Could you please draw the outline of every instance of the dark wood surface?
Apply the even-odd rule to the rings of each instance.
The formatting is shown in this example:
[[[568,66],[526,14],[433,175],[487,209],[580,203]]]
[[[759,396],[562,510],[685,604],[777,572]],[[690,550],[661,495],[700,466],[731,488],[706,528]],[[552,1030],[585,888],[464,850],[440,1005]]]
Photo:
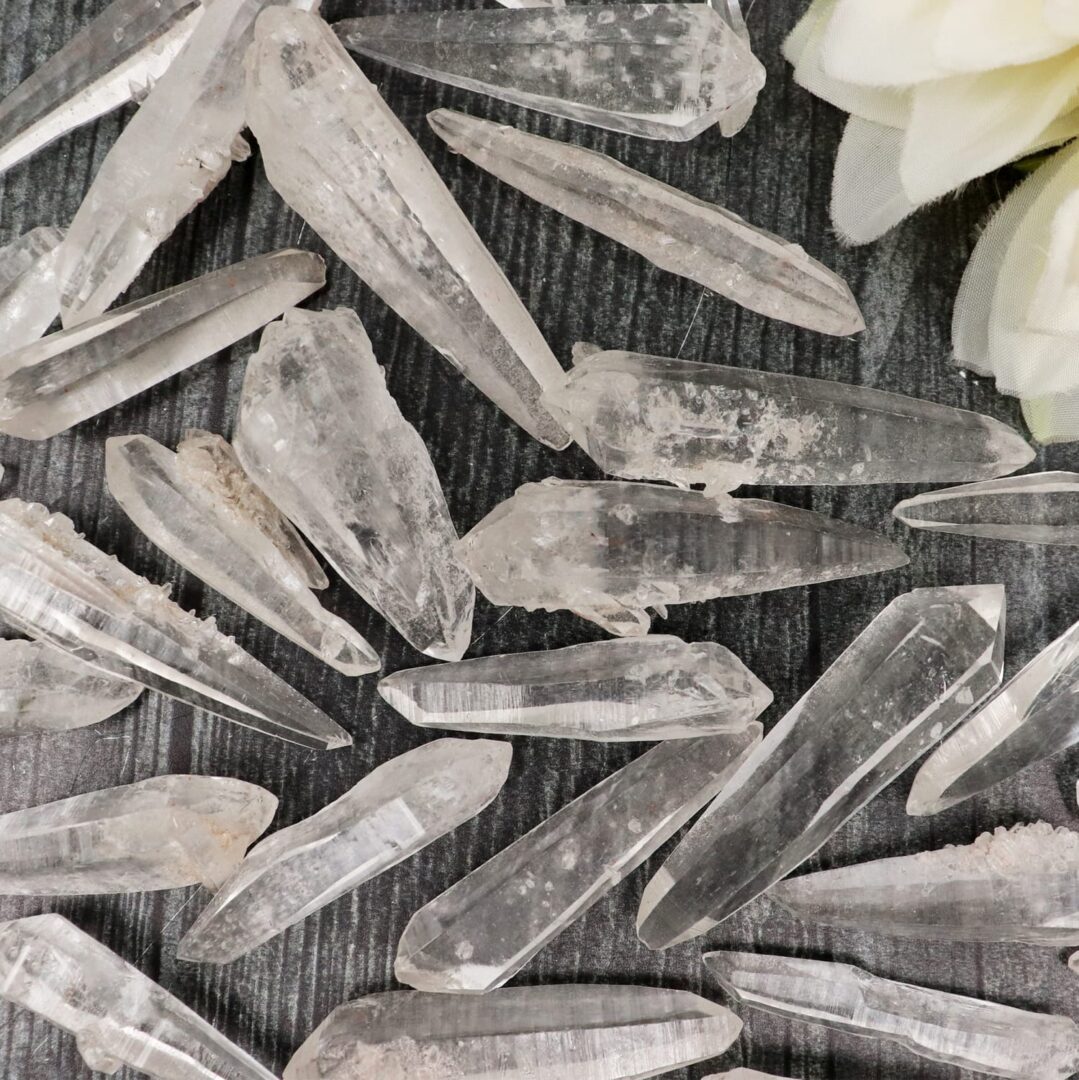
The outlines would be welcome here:
[[[729,142],[714,128],[687,145],[650,142],[561,122],[366,62],[364,67],[436,165],[565,364],[576,341],[838,379],[979,410],[1018,424],[1016,403],[958,374],[949,360],[949,314],[961,271],[989,207],[1016,178],[1008,173],[984,179],[865,249],[841,249],[827,214],[832,165],[844,118],[793,84],[778,48],[802,8],[801,0],[761,0],[748,14],[756,48],[770,79],[748,128]],[[411,728],[376,697],[374,676],[352,681],[317,663],[176,567],[135,530],[103,489],[103,444],[109,435],[143,431],[171,446],[189,425],[229,434],[251,340],[44,444],[0,439],[4,494],[36,500],[69,514],[89,538],[153,581],[174,581],[177,599],[218,624],[355,734],[352,751],[313,753],[252,733],[149,692],[120,717],[81,732],[0,743],[0,812],[170,772],[229,775],[260,783],[282,800],[274,828],[294,823],[343,793],[372,767],[436,735]],[[0,899],[0,919],[58,910],[127,958],[278,1073],[313,1027],[335,1006],[353,997],[393,987],[392,962],[399,936],[414,910],[575,796],[633,758],[644,747],[517,739],[511,778],[499,799],[479,818],[228,968],[178,963],[175,945],[207,899],[196,889],[124,897]],[[666,272],[517,193],[447,152],[423,120],[437,106],[454,107],[600,150],[799,243],[849,279],[870,327],[854,340],[835,340],[765,320]],[[1008,673],[1012,673],[1076,619],[1079,574],[1073,552],[904,531],[889,516],[894,503],[917,489],[789,488],[763,494],[887,532],[910,552],[910,567],[875,577],[678,608],[655,629],[729,645],[773,688],[777,702],[764,718],[772,725],[879,609],[901,592],[917,585],[1004,582],[1008,592]],[[700,965],[701,946],[769,949],[856,962],[882,975],[1038,1009],[1074,1014],[1078,985],[1059,951],[1012,945],[954,946],[813,928],[755,901],[704,939],[654,955],[637,942],[632,923],[642,889],[663,851],[535,958],[518,982],[633,981],[721,995]],[[328,286],[311,307],[353,306],[366,324],[397,400],[428,444],[462,534],[525,480],[600,475],[580,451],[550,452],[516,428],[330,255]],[[916,820],[903,812],[910,772],[854,817],[810,863],[818,868],[970,841],[983,829],[1036,819],[1075,825],[1076,756],[1069,752],[939,816]],[[253,254],[297,244],[327,254],[324,245],[275,195],[255,154],[182,224],[130,291],[133,299]],[[685,1080],[741,1064],[790,1077],[944,1080],[961,1074],[888,1045],[793,1024],[746,1010],[744,1036],[721,1060],[670,1075]],[[0,178],[0,243],[33,226],[67,224],[127,113],[73,134]],[[104,0],[4,0],[0,12],[0,92],[14,86],[104,6]],[[0,1075],[9,1080],[78,1080],[89,1075],[69,1037],[26,1012],[0,1004]],[[479,599],[471,655],[560,646],[599,637],[595,628],[572,615],[496,609]],[[424,661],[337,580],[327,599],[380,649],[387,672]],[[325,13],[332,19],[394,8],[333,0]],[[1041,455],[1037,467],[1076,468],[1079,454],[1059,447]],[[404,0],[400,8],[432,6],[428,0]]]

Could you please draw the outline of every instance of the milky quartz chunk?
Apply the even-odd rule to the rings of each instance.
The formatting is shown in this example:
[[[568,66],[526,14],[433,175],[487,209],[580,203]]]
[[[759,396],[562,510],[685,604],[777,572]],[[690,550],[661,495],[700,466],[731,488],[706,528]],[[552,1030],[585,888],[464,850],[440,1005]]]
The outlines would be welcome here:
[[[628,167],[603,154],[441,108],[428,115],[431,126],[453,150],[538,201],[631,248],[663,269],[684,276],[754,312],[828,334],[850,335],[866,328],[848,284],[796,245],[756,227],[722,207],[701,200]]]
[[[770,732],[646,886],[638,916],[638,936],[656,950],[701,935],[795,869],[851,817],[999,685],[1002,675],[1004,591],[1000,585],[917,589],[894,600],[860,633],[810,690]]]
[[[75,1036],[78,1050],[91,1071],[113,1074],[125,1065],[153,1080],[274,1080],[274,1076],[178,1000],[123,959],[59,915],[49,914],[0,923],[0,997],[35,1013]]]
[[[0,357],[35,342],[47,329],[59,313],[56,273],[57,250],[64,237],[63,229],[49,227],[37,227],[0,249]]]
[[[409,721],[420,726],[517,735],[541,735],[612,742],[687,738],[742,730],[772,703],[772,692],[727,649],[713,641],[689,644],[674,636],[650,635],[640,638],[615,639],[529,653],[492,656],[398,671],[380,681],[379,694]]]
[[[728,108],[761,90],[766,72],[747,44],[709,4],[600,4],[584,6],[401,13],[346,20],[334,26],[347,48],[411,72],[555,115],[605,128],[657,139],[688,140],[713,125]]]
[[[238,263],[112,311],[72,329],[60,331],[0,358],[0,432],[28,439],[46,439],[141,392],[237,342],[325,285],[325,265],[319,256],[299,250],[284,250]]]
[[[620,636],[646,634],[651,622],[645,608],[760,592],[879,572],[906,564],[904,552],[873,532],[812,512],[762,500],[716,497],[652,484],[549,480],[524,485],[487,515],[457,545],[457,554],[483,593],[495,604],[554,610],[567,608]]]
[[[371,995],[338,1007],[307,1040],[285,1070],[284,1080],[453,1080],[644,1080],[721,1054],[738,1037],[743,1023],[725,1007],[683,991],[620,985],[553,985],[502,989],[480,998],[397,991]]]
[[[753,722],[741,733],[661,743],[591,789],[427,904],[412,917],[401,939],[394,969],[398,980],[423,991],[482,994],[503,985],[552,940],[646,860],[722,789],[736,769],[761,739],[762,725]]]
[[[295,567],[294,556],[300,549],[310,558],[299,537],[245,473],[226,442],[218,436],[190,432],[174,453],[145,435],[112,437],[106,441],[106,477],[109,491],[140,530],[173,559],[246,610],[323,661],[347,675],[357,676],[379,669],[380,659],[365,639],[348,624],[323,608]],[[284,535],[294,545],[283,550],[278,541]]]
[[[1017,1080],[1065,1080],[1079,1069],[1079,1028],[1070,1018],[1039,1013],[881,978],[847,964],[752,953],[718,952],[705,955],[705,965],[740,1004],[851,1034],[894,1042],[916,1055],[961,1068]]]
[[[126,678],[255,730],[313,748],[335,748],[351,744],[350,736],[322,712],[215,628],[214,623],[186,612],[167,597],[167,590],[140,577],[78,535],[69,519],[38,505],[10,498],[0,502],[0,618],[23,633],[66,651],[111,675]]]
[[[516,293],[411,135],[348,55],[329,26],[315,15],[281,8],[266,11],[258,23],[256,41],[247,58],[248,120],[259,144],[269,182],[368,286],[490,399],[533,436],[555,448],[566,447],[569,437],[539,401],[543,391],[562,377],[561,368]]]
[[[421,437],[401,413],[389,391],[366,332],[354,312],[342,309],[332,312],[293,311],[264,331],[259,350],[248,361],[234,439],[238,456],[254,481],[315,545],[353,589],[381,613],[417,649],[439,659],[460,659],[469,645],[474,602],[474,587],[452,552],[458,537],[436,472]]]

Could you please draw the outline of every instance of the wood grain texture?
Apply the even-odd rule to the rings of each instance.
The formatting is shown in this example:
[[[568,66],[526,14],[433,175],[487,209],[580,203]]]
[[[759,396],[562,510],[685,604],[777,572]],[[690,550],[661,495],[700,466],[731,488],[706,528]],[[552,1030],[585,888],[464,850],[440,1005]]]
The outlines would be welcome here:
[[[555,120],[364,61],[364,68],[434,162],[565,364],[575,341],[844,380],[976,409],[1018,425],[1016,404],[954,371],[949,360],[950,306],[979,225],[1013,176],[991,177],[914,218],[875,246],[845,251],[831,232],[827,212],[832,165],[844,118],[794,85],[777,51],[803,0],[761,0],[748,15],[756,50],[768,66],[768,84],[748,128],[728,142],[714,128],[687,145],[654,143]],[[229,434],[251,340],[44,444],[0,439],[4,494],[41,501],[70,515],[96,544],[155,581],[172,581],[183,605],[206,615],[355,734],[354,750],[316,754],[265,738],[151,693],[117,719],[71,734],[0,742],[0,812],[172,771],[228,775],[262,784],[282,799],[275,828],[296,822],[340,795],[376,765],[436,735],[411,728],[376,697],[374,677],[351,681],[313,660],[172,564],[134,529],[103,488],[103,443],[109,435],[143,431],[172,447],[188,425]],[[481,817],[226,969],[179,963],[174,948],[207,899],[195,889],[131,897],[0,899],[0,919],[58,910],[109,945],[278,1072],[311,1029],[343,1000],[394,986],[392,963],[398,937],[415,909],[644,748],[519,738],[509,784]],[[857,340],[826,339],[746,312],[531,201],[446,150],[423,118],[444,105],[594,148],[791,239],[848,278],[870,326]],[[1008,588],[1008,673],[1012,673],[1076,619],[1079,567],[1071,552],[905,531],[889,517],[892,505],[920,488],[768,489],[760,493],[886,532],[906,547],[910,567],[875,577],[673,609],[655,629],[728,645],[773,688],[777,701],[764,720],[774,723],[885,603],[914,586],[1002,581]],[[720,995],[701,970],[701,946],[772,949],[860,963],[878,974],[1039,1009],[1076,1015],[1076,983],[1059,952],[1031,947],[904,942],[801,925],[758,900],[702,940],[654,955],[638,943],[632,926],[640,893],[664,850],[538,956],[517,981],[634,981]],[[522,483],[548,476],[595,478],[599,474],[580,451],[550,452],[518,429],[331,256],[328,287],[309,306],[354,308],[364,321],[400,406],[429,446],[461,533]],[[810,864],[820,868],[971,840],[982,830],[1029,819],[1075,826],[1076,753],[1067,753],[935,818],[905,816],[909,772],[849,822]],[[269,187],[256,153],[185,221],[136,282],[132,299],[248,256],[292,244],[329,254]],[[682,1080],[741,1064],[792,1077],[948,1080],[962,1074],[892,1048],[746,1011],[743,1038],[721,1061],[670,1075]],[[0,243],[36,225],[66,225],[127,115],[117,114],[59,142],[0,178]],[[105,0],[3,0],[0,6],[0,93],[9,90],[104,6]],[[80,1080],[89,1076],[70,1038],[23,1011],[0,1005],[0,1075],[8,1080]],[[495,609],[479,600],[472,655],[560,646],[596,638],[595,628],[571,615]],[[337,580],[327,603],[359,628],[383,655],[385,672],[425,662]],[[432,6],[432,0],[331,1],[328,18]],[[1042,453],[1037,467],[1079,468],[1079,453],[1065,447]]]

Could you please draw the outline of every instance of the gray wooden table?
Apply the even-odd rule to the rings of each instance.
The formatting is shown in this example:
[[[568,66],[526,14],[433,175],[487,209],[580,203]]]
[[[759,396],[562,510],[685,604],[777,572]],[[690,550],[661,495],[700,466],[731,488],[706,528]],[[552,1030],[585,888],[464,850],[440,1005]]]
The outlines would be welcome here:
[[[689,144],[658,144],[551,119],[366,62],[365,69],[434,162],[565,364],[575,341],[844,380],[976,409],[1018,424],[1016,403],[958,374],[949,361],[949,314],[961,271],[986,212],[1016,177],[992,176],[909,222],[876,246],[846,251],[834,239],[827,216],[831,170],[844,118],[792,83],[778,47],[802,8],[801,0],[760,0],[748,20],[770,80],[748,128],[729,142],[714,128]],[[435,735],[411,728],[379,700],[373,677],[351,681],[311,659],[172,564],[133,528],[103,488],[103,445],[107,436],[142,431],[171,446],[190,425],[229,435],[251,340],[44,444],[0,439],[4,494],[40,501],[71,516],[90,539],[154,581],[172,581],[182,605],[208,617],[354,733],[353,750],[317,753],[285,745],[149,693],[119,718],[75,733],[0,743],[0,812],[174,771],[234,776],[263,785],[282,800],[274,828],[294,823],[346,791],[373,767]],[[392,963],[398,938],[414,910],[562,805],[638,754],[643,747],[517,739],[511,778],[500,798],[478,819],[223,970],[177,962],[176,944],[207,899],[196,889],[124,897],[0,899],[0,920],[56,910],[105,942],[278,1072],[315,1024],[345,999],[394,987]],[[870,327],[854,341],[825,338],[747,313],[536,204],[447,152],[423,118],[437,106],[450,106],[602,151],[793,240],[848,278]],[[893,503],[917,489],[788,488],[762,494],[887,532],[910,552],[910,567],[880,576],[674,609],[655,629],[731,646],[776,692],[766,723],[774,723],[882,606],[913,586],[1003,581],[1008,591],[1008,673],[1012,673],[1079,616],[1079,569],[1071,552],[906,532],[889,517]],[[295,244],[329,255],[329,285],[312,307],[352,306],[365,322],[399,405],[429,446],[459,530],[464,532],[521,483],[549,476],[596,478],[596,468],[575,448],[559,455],[527,437],[368,291],[271,191],[256,153],[183,223],[132,288],[132,299],[257,253]],[[778,950],[859,963],[879,974],[1043,1010],[1074,1014],[1078,984],[1053,949],[908,942],[800,925],[758,900],[701,940],[654,955],[637,942],[632,923],[642,888],[663,852],[536,957],[518,982],[632,981],[720,995],[700,965],[701,945]],[[983,829],[1037,819],[1075,825],[1076,754],[1066,754],[936,818],[905,816],[909,773],[853,818],[810,864],[830,866],[972,840]],[[682,1080],[742,1064],[791,1077],[944,1079],[961,1075],[887,1045],[829,1033],[746,1010],[743,1038],[719,1061],[671,1075]],[[76,133],[0,178],[0,243],[36,225],[66,225],[127,113]],[[103,7],[105,0],[4,0],[0,7],[0,92],[9,90]],[[7,1080],[75,1080],[89,1076],[69,1037],[23,1011],[0,1005],[0,1075]],[[595,639],[596,628],[571,615],[496,609],[479,599],[471,655],[553,647]],[[425,661],[337,581],[327,603],[363,631],[383,656],[385,672]],[[1079,467],[1079,454],[1064,446],[1041,454],[1037,468]],[[331,0],[329,18],[362,13],[358,5]],[[401,0],[399,8],[431,7],[429,0]],[[375,0],[362,14],[395,9]]]

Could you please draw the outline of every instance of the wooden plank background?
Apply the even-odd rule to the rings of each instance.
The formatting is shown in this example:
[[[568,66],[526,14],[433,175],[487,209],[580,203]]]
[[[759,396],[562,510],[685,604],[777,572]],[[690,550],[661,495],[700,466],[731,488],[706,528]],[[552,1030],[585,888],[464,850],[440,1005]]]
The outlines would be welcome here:
[[[575,341],[838,379],[976,409],[1018,424],[1015,403],[956,373],[949,361],[950,306],[979,225],[1015,175],[992,176],[912,220],[875,246],[845,251],[833,236],[827,216],[831,170],[844,118],[793,84],[778,51],[804,0],[760,0],[748,20],[770,80],[749,126],[729,142],[714,128],[687,145],[650,142],[551,119],[364,61],[365,69],[432,159],[565,364]],[[235,776],[264,785],[282,800],[275,828],[296,822],[340,795],[376,765],[436,735],[411,728],[376,697],[374,677],[353,681],[322,666],[180,570],[140,536],[103,489],[103,443],[109,435],[143,431],[171,446],[189,425],[229,434],[251,340],[44,444],[0,439],[4,494],[40,501],[71,516],[93,541],[154,581],[172,581],[183,605],[208,616],[355,734],[352,751],[312,753],[245,730],[149,692],[121,717],[81,732],[0,743],[0,812],[173,771]],[[517,739],[511,779],[500,798],[478,819],[223,970],[176,962],[175,945],[207,899],[194,889],[126,897],[0,899],[0,919],[57,910],[109,945],[278,1072],[308,1033],[334,1006],[365,993],[393,988],[392,963],[398,938],[413,911],[536,823],[638,754],[644,747]],[[423,118],[437,106],[449,106],[597,149],[791,239],[845,276],[861,303],[870,329],[852,341],[819,336],[750,314],[536,204],[447,152]],[[1079,571],[1072,552],[906,532],[889,517],[893,503],[917,489],[788,488],[762,494],[887,532],[910,552],[910,567],[875,577],[673,609],[656,630],[727,644],[776,691],[767,720],[774,723],[882,606],[912,586],[1002,581],[1008,588],[1008,671],[1012,673],[1076,619]],[[701,940],[655,955],[639,944],[632,928],[639,895],[664,851],[554,942],[520,976],[518,982],[633,981],[721,995],[701,969],[701,946],[770,949],[860,963],[879,974],[1043,1010],[1074,1013],[1077,985],[1059,951],[1014,945],[954,946],[803,926],[758,900]],[[579,450],[556,453],[529,439],[330,256],[328,285],[311,307],[352,306],[365,322],[400,406],[429,446],[462,534],[521,483],[549,476],[588,478],[600,475]],[[983,829],[1035,819],[1075,825],[1076,754],[1065,754],[935,818],[906,817],[907,774],[846,825],[810,864],[817,868],[970,841]],[[247,256],[294,244],[329,253],[270,188],[256,153],[183,223],[130,291],[134,299]],[[719,1061],[670,1075],[683,1080],[742,1064],[791,1077],[944,1080],[961,1074],[900,1050],[747,1011],[743,1038]],[[74,134],[0,178],[0,243],[34,226],[67,224],[127,113]],[[103,0],[1,0],[0,91],[11,89],[106,4]],[[79,1080],[89,1075],[70,1038],[26,1012],[0,1005],[0,1075],[9,1080]],[[599,637],[596,628],[571,615],[499,610],[479,599],[471,655],[568,645]],[[337,581],[327,599],[380,649],[387,672],[424,661]],[[436,6],[429,0],[330,1],[328,18]],[[1079,455],[1061,447],[1040,455],[1039,467],[1076,468]]]

